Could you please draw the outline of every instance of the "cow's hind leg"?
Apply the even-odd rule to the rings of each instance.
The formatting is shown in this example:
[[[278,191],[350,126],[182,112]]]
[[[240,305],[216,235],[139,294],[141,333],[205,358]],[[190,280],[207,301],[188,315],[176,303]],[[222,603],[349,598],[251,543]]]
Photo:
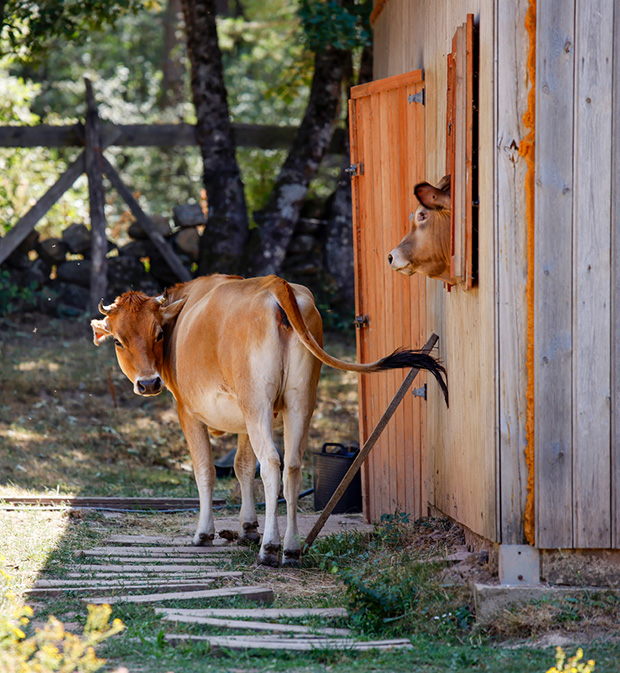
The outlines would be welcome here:
[[[261,478],[263,482],[265,494],[265,523],[258,561],[261,565],[279,566],[280,538],[277,517],[277,504],[280,482],[280,457],[272,436],[273,414],[270,406],[265,411],[260,418],[249,419],[246,414],[246,423],[251,444],[260,463]]]
[[[239,544],[256,543],[260,542],[260,535],[258,531],[258,523],[254,503],[253,486],[256,469],[256,458],[247,434],[238,434],[238,447],[234,462],[235,473],[240,485],[241,497],[241,508],[239,521],[240,525],[238,540]]]
[[[287,525],[284,540],[283,565],[291,567],[297,567],[301,565],[301,540],[299,534],[297,520],[297,506],[302,480],[302,460],[307,441],[310,422],[315,402],[315,395],[313,390],[305,391],[298,389],[288,393],[285,397],[285,406],[283,410],[285,452],[283,478],[284,495],[287,505]]]
[[[192,541],[193,546],[208,546],[212,544],[215,532],[212,509],[212,502],[215,479],[215,468],[213,463],[211,446],[207,427],[178,403],[178,417],[190,451],[200,502],[200,511],[197,529]]]

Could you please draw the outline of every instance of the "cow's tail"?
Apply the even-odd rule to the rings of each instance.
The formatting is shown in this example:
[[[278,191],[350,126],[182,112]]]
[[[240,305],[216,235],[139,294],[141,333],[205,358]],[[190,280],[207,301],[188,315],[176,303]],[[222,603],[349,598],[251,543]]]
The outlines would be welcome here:
[[[430,355],[414,349],[398,349],[391,354],[375,362],[367,364],[350,363],[334,357],[325,352],[308,329],[300,309],[292,287],[283,279],[274,276],[270,288],[275,298],[286,314],[288,320],[295,332],[302,342],[315,357],[325,364],[337,369],[365,373],[370,373],[393,369],[412,368],[419,368],[430,372],[437,380],[443,393],[447,406],[449,402],[446,371],[443,365]]]

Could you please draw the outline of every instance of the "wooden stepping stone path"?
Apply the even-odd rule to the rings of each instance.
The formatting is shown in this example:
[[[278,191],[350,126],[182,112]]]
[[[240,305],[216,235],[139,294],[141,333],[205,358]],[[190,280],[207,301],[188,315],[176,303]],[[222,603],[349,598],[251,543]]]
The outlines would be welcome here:
[[[156,607],[155,611],[164,621],[239,631],[248,631],[250,635],[196,635],[170,634],[165,637],[167,642],[174,644],[195,641],[208,642],[211,649],[249,650],[264,649],[301,652],[313,650],[340,649],[360,651],[374,649],[411,648],[409,640],[396,640],[363,642],[354,640],[349,629],[274,622],[273,620],[319,617],[326,619],[347,617],[347,612],[342,608],[277,608],[261,607],[273,602],[274,596],[271,587],[242,585],[243,572],[218,568],[216,563],[226,561],[232,547],[229,542],[218,541],[212,547],[192,547],[186,537],[116,535],[109,538],[107,546],[75,551],[75,556],[84,561],[71,567],[65,579],[42,579],[27,593],[31,596],[53,596],[73,592],[84,595],[82,602],[90,604],[134,603],[158,606],[165,601],[202,601],[202,607],[172,608]],[[250,609],[204,608],[206,600],[238,596],[263,605]],[[220,579],[232,580],[238,585],[213,588],[213,582]]]

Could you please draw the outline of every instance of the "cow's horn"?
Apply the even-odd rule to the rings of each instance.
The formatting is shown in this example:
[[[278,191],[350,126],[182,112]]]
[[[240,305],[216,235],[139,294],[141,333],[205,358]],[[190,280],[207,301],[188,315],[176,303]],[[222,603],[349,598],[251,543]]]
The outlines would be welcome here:
[[[102,299],[99,303],[98,308],[100,312],[104,315],[108,316],[111,308],[111,305],[107,307],[103,305],[103,301]]]
[[[159,305],[163,305],[166,301],[168,297],[167,289],[165,289],[163,293],[159,296],[155,298],[155,300]]]

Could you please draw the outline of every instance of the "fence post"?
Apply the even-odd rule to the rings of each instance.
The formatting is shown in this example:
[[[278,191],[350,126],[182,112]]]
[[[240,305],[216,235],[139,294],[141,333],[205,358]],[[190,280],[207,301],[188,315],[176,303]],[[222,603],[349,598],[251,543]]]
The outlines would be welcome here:
[[[91,263],[89,309],[92,313],[96,312],[99,301],[104,298],[107,290],[107,244],[105,210],[104,212],[105,196],[103,182],[102,157],[102,142],[100,122],[90,80],[85,78],[87,109],[85,123],[85,140],[86,172],[88,177],[91,229]]]

